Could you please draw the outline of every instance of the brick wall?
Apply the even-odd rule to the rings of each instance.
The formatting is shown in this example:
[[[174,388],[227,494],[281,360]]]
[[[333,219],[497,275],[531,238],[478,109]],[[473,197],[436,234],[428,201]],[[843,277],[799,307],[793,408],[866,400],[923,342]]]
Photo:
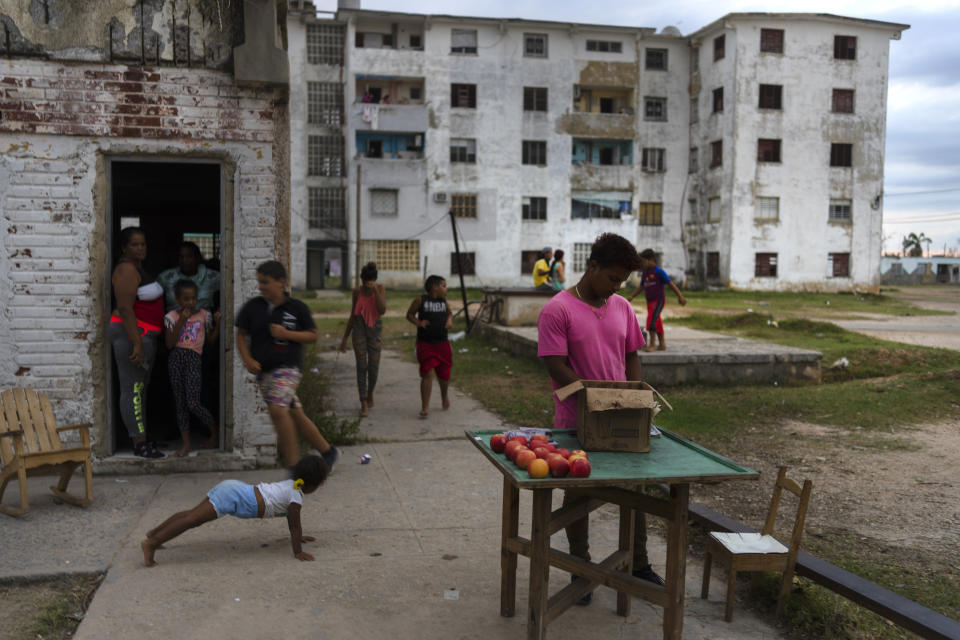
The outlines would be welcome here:
[[[104,276],[111,253],[105,245],[106,222],[104,156],[209,157],[224,161],[234,188],[224,208],[233,229],[233,299],[235,306],[256,293],[255,267],[276,254],[278,173],[274,165],[274,91],[238,88],[229,74],[201,69],[142,69],[116,65],[66,64],[15,59],[0,66],[0,388],[27,386],[50,394],[60,423],[94,422],[94,441],[106,440],[106,379],[104,341]],[[232,437],[235,451],[271,460],[276,437],[243,368],[230,359],[227,364],[234,370]]]

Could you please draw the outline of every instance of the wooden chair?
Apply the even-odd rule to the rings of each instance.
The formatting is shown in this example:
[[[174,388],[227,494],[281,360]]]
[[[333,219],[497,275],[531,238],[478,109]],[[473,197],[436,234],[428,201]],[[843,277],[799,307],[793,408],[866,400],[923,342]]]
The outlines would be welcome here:
[[[728,568],[728,577],[725,616],[727,622],[731,623],[736,575],[738,571],[774,571],[783,572],[777,607],[777,615],[782,614],[786,597],[790,591],[813,482],[806,479],[802,487],[786,476],[786,467],[780,467],[766,520],[761,533],[742,533],[710,532],[708,536],[701,595],[705,600],[708,596],[709,584],[712,561],[715,557]],[[773,535],[781,495],[784,488],[799,498],[798,505],[789,547],[782,545]],[[755,579],[760,575],[754,574]]]
[[[15,516],[23,515],[29,510],[26,480],[28,476],[59,475],[59,484],[50,487],[53,493],[65,502],[79,506],[89,505],[92,501],[92,475],[89,424],[57,427],[52,407],[46,395],[25,388],[17,388],[0,392],[0,483],[0,502],[9,481],[14,478],[18,479],[20,495],[20,508],[0,504],[0,512]],[[82,500],[65,492],[75,469],[80,465],[84,465],[86,495]],[[65,448],[60,438],[60,432],[79,429],[81,437],[81,446]]]

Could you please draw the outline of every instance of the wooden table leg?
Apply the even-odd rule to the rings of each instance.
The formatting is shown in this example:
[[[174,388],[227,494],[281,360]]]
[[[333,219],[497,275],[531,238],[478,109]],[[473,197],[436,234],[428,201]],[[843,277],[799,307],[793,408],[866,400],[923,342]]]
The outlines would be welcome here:
[[[548,601],[549,562],[550,540],[549,527],[552,510],[552,489],[533,489],[533,507],[530,546],[530,575],[528,629],[527,640],[544,640],[546,636],[546,617]]]
[[[689,484],[675,484],[670,486],[670,498],[671,516],[668,524],[666,570],[666,588],[668,603],[664,611],[664,621],[663,634],[664,640],[682,640],[685,585],[685,565],[687,549],[687,528],[689,489]]]
[[[517,558],[517,553],[507,550],[507,540],[518,536],[519,518],[519,489],[511,483],[508,478],[504,476],[502,514],[501,563],[501,617],[511,617],[515,615]]]
[[[620,505],[619,540],[618,549],[627,552],[628,562],[625,570],[627,576],[631,575],[632,569],[634,526],[633,510],[628,507]],[[631,601],[631,596],[627,592],[617,591],[617,614],[625,617],[630,615]]]

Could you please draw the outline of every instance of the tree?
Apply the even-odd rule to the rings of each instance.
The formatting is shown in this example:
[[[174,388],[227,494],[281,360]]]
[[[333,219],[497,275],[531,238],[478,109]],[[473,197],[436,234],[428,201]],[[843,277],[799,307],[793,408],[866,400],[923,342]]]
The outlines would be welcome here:
[[[908,234],[902,241],[903,252],[906,256],[915,257],[922,257],[923,253],[923,242],[928,244],[932,241],[922,232],[920,234],[912,233]]]

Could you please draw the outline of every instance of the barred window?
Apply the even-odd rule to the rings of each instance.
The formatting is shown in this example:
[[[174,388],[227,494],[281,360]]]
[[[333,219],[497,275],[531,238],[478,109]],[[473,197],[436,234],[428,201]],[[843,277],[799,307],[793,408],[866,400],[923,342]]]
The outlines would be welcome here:
[[[764,109],[773,109],[778,110],[782,109],[782,85],[761,84],[759,87],[759,108]]]
[[[620,53],[622,52],[622,42],[618,41],[592,40],[586,40],[586,50],[589,51],[603,52]]]
[[[667,121],[666,98],[652,97],[645,97],[644,102],[644,119],[647,121]]]
[[[777,139],[758,139],[757,161],[765,163],[777,163],[781,162],[781,140]]]
[[[853,36],[836,35],[834,39],[834,59],[843,59],[856,60],[857,37]]]
[[[308,191],[308,227],[314,229],[325,229],[346,230],[346,225],[343,191],[341,187],[318,188],[310,187]]]
[[[522,220],[538,220],[545,221],[547,218],[547,197],[531,197],[522,197]]]
[[[760,47],[760,51],[770,53],[784,53],[784,30],[780,29],[771,29],[761,28]]]
[[[849,277],[850,273],[849,263],[850,263],[850,253],[829,253],[828,258],[830,265],[830,272],[833,277]]]
[[[371,213],[375,216],[389,216],[396,217],[398,214],[398,189],[370,189],[371,203]]]
[[[307,58],[309,64],[318,64],[341,65],[344,34],[344,25],[337,23],[326,24],[310,23],[307,26]]]
[[[719,252],[708,252],[707,256],[706,277],[712,279],[720,278],[720,259]]]
[[[201,256],[208,258],[220,259],[221,255],[220,251],[221,245],[220,233],[194,233],[186,232],[182,234],[182,241],[187,242],[192,242],[197,245],[200,250]]]
[[[830,166],[837,167],[852,167],[852,149],[853,145],[849,143],[831,143]]]
[[[645,69],[650,70],[662,70],[666,71],[668,68],[668,50],[660,48],[645,48]]]
[[[711,144],[711,157],[710,168],[714,168],[722,166],[723,160],[723,150],[722,141],[713,141]]]
[[[458,264],[457,253],[451,251],[450,256],[450,268],[449,272],[453,275],[463,274],[464,275],[476,275],[475,264],[475,252],[460,252],[460,261]],[[462,264],[462,271],[459,269]]]
[[[310,135],[308,139],[308,151],[307,176],[324,176],[339,177],[344,175],[343,150],[342,135]]]
[[[639,224],[645,226],[662,226],[662,203],[658,202],[640,202],[638,207],[637,214]]]
[[[833,221],[850,221],[852,217],[852,201],[848,199],[831,199],[830,202],[828,212],[828,220]]]
[[[540,141],[522,140],[522,164],[529,165],[547,165],[547,152],[546,141]]]
[[[307,102],[308,124],[335,126],[340,126],[343,101],[343,93],[341,87],[338,83],[312,82],[307,81]]]
[[[372,261],[376,262],[379,271],[407,271],[418,272],[420,267],[419,240],[361,240],[360,245],[361,263]]]
[[[470,163],[472,164],[476,162],[476,143],[475,139],[452,138],[450,142],[450,159],[451,163]]]
[[[698,153],[698,147],[691,147],[689,150],[689,158],[688,173],[694,173],[699,170]]]
[[[451,209],[456,217],[477,219],[477,194],[469,194],[461,193],[459,194],[451,194]]]
[[[850,89],[833,89],[832,96],[832,111],[836,113],[854,113],[854,90]]]
[[[754,218],[755,220],[772,221],[779,219],[779,197],[757,197]]]
[[[524,57],[535,57],[546,58],[548,54],[548,38],[547,34],[524,33]]]
[[[642,170],[646,172],[665,172],[665,149],[661,148],[643,148],[642,153]]]
[[[712,91],[712,95],[713,113],[718,113],[723,112],[724,108],[724,91],[723,87],[719,87]]]
[[[592,243],[574,243],[573,248],[573,253],[572,268],[573,272],[585,272],[591,251],[592,247]]]
[[[714,38],[713,45],[714,52],[713,58],[715,62],[725,57],[725,35],[721,35]]]
[[[524,111],[547,111],[547,103],[548,89],[544,87],[523,87],[523,107]]]
[[[755,277],[777,277],[777,253],[755,253]]]
[[[477,54],[477,30],[472,30],[451,29],[451,53],[464,54]]]
[[[690,124],[694,124],[698,122],[699,118],[698,99],[695,97],[690,99]]]
[[[451,86],[451,107],[466,108],[476,108],[476,84],[461,84],[453,83]]]

